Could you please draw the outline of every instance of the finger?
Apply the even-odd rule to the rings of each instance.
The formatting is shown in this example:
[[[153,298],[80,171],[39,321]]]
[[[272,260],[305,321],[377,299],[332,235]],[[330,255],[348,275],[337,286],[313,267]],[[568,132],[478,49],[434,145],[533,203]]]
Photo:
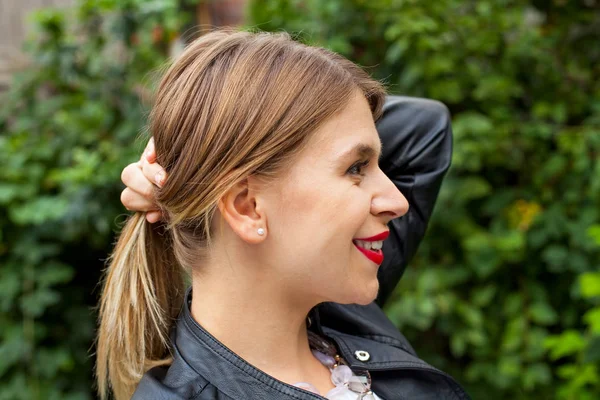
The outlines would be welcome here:
[[[154,143],[154,139],[150,137],[145,153],[146,160],[150,163],[154,163],[156,160],[156,155]]]
[[[162,187],[167,177],[166,171],[157,163],[153,163],[143,162],[142,167],[143,174],[146,179],[160,187]]]
[[[155,223],[161,220],[162,218],[162,212],[158,210],[153,210],[155,211],[148,211],[146,214],[146,220],[150,223]]]
[[[152,139],[151,137],[150,139],[147,143],[140,157],[140,162],[144,160],[146,158],[146,154],[148,150],[149,144],[150,146],[150,142]]]
[[[156,210],[156,204],[138,193],[126,187],[122,192],[120,197],[121,201],[125,208],[131,211],[139,211],[143,212],[154,211]]]
[[[151,137],[146,145],[142,154],[139,161],[139,166],[145,160],[146,160],[151,163],[155,161],[156,158],[155,154],[154,145],[154,141],[153,137]]]
[[[153,184],[145,177],[140,166],[136,162],[126,166],[121,175],[121,179],[124,184],[130,189],[150,201],[154,201],[154,192],[155,188]]]

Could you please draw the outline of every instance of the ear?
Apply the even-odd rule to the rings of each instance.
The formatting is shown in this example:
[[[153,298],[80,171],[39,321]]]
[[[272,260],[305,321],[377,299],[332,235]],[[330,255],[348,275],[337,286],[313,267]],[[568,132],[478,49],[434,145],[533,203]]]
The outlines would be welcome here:
[[[252,177],[249,177],[239,182],[226,193],[218,202],[218,207],[222,217],[225,219],[233,231],[244,241],[251,244],[256,244],[260,243],[266,238],[267,226],[266,216],[262,209],[262,204],[259,200],[258,193],[259,185],[257,180]],[[258,232],[259,227],[263,229],[265,233],[259,236]]]

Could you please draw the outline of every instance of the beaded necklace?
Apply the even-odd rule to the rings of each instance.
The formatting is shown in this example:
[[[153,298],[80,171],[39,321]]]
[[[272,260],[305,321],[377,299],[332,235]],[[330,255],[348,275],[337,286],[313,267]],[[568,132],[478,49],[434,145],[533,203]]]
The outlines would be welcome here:
[[[335,346],[322,337],[309,330],[308,335],[309,343],[312,351],[315,356],[321,363],[329,368],[332,374],[331,380],[336,387],[327,393],[328,398],[332,400],[341,399],[346,399],[350,393],[356,394],[356,400],[374,400],[376,399],[371,389],[371,376],[367,370],[354,372],[349,368],[346,362],[337,352]],[[318,393],[315,387],[307,383],[300,383],[295,385],[315,393]]]

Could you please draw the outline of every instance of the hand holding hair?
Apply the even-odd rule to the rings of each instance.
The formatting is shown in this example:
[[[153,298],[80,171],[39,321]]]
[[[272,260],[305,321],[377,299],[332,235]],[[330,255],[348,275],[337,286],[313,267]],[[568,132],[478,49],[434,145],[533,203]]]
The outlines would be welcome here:
[[[156,154],[153,140],[151,137],[139,161],[128,165],[123,170],[121,176],[122,181],[126,186],[121,195],[121,201],[125,208],[131,211],[139,211],[146,212],[146,220],[151,223],[159,222],[162,218],[162,213],[158,208],[155,202],[154,195],[155,188],[163,185],[166,179],[166,172],[160,165],[156,163]]]

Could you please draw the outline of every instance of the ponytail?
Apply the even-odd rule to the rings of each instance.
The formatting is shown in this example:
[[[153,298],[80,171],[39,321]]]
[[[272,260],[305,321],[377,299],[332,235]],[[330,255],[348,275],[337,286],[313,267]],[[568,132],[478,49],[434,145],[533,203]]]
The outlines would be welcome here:
[[[359,89],[369,104],[375,120],[381,113],[385,93],[381,85],[353,64],[328,50],[312,48],[293,41],[287,33],[210,32],[192,42],[164,74],[157,91],[148,124],[148,131],[155,140],[157,161],[167,169],[169,178],[163,187],[155,192],[155,200],[168,219],[169,224],[154,226],[146,222],[143,212],[130,217],[122,231],[107,269],[100,304],[96,376],[102,400],[108,399],[111,389],[117,400],[129,399],[144,373],[154,365],[170,364],[169,331],[182,305],[184,292],[183,271],[191,272],[211,256],[211,228],[219,201],[239,180],[251,175],[270,179],[285,171],[320,126],[345,107]]]
[[[109,265],[106,271],[100,303],[96,375],[99,393],[102,400],[108,399],[111,389],[116,400],[130,399],[143,374],[153,366],[170,364],[171,360],[168,336],[170,330],[183,302],[184,286],[182,271],[175,259],[169,234],[161,224],[155,227],[146,222],[144,213],[138,212],[129,218],[122,231],[113,253],[109,259]]]

